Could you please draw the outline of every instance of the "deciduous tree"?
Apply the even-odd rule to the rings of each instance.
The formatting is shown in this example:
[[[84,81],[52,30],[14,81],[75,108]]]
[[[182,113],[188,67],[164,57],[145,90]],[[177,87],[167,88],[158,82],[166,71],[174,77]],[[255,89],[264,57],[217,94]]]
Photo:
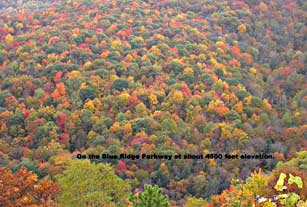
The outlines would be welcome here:
[[[39,180],[37,175],[28,170],[23,166],[19,171],[14,174],[9,169],[5,168],[0,168],[0,206],[7,207],[39,207],[46,206],[51,207],[56,206],[55,197],[59,193],[60,189],[58,185],[52,182],[45,178],[41,180]]]
[[[125,206],[126,202],[125,201],[129,194],[130,188],[128,184],[120,179],[113,171],[109,165],[101,164],[93,164],[88,160],[73,160],[68,166],[66,170],[61,174],[57,176],[57,183],[61,186],[62,192],[58,198],[60,207],[69,207],[82,206],[86,207],[99,206],[118,207]]]

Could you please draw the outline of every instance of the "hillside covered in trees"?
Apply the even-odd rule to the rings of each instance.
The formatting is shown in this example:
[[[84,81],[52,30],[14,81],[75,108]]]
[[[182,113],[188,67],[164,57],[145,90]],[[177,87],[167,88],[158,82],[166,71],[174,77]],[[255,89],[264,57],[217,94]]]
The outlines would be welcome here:
[[[191,207],[273,206],[302,207],[307,206],[307,45],[306,40],[307,2],[302,0],[111,0],[71,0],[39,1],[0,1],[0,207],[51,206],[76,206]],[[273,159],[227,159],[213,156],[202,159],[107,159],[79,160],[76,155],[103,154],[116,155],[123,154],[132,155],[153,154],[174,155],[178,154],[209,155],[214,153],[224,155],[264,154],[272,155]]]

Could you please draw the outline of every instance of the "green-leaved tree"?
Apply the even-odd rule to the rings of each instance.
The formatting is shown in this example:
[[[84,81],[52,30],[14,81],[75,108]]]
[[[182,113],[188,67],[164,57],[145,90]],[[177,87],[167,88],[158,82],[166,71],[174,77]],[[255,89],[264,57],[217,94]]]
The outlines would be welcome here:
[[[129,200],[133,203],[133,207],[169,207],[168,197],[162,194],[162,189],[157,186],[145,185],[144,187],[145,191],[136,195],[130,195],[130,196]]]
[[[61,188],[62,193],[58,196],[59,206],[62,207],[74,207],[78,206],[87,207],[121,207],[126,206],[126,198],[128,198],[130,190],[130,186],[122,180],[115,174],[110,166],[105,164],[94,164],[87,160],[73,160],[68,166],[66,170],[61,174],[57,176],[57,181]]]

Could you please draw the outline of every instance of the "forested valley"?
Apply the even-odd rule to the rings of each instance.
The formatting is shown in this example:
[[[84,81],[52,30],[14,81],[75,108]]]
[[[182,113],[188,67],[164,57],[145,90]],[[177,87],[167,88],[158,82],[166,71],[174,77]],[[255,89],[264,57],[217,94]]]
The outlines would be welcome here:
[[[307,2],[303,0],[76,0],[2,0],[0,4],[0,207],[183,207],[307,207],[307,202],[307,28]],[[79,159],[78,155],[153,155],[172,155],[172,159]],[[272,155],[271,159],[226,159],[224,155]],[[210,155],[202,159],[173,159],[175,155]]]

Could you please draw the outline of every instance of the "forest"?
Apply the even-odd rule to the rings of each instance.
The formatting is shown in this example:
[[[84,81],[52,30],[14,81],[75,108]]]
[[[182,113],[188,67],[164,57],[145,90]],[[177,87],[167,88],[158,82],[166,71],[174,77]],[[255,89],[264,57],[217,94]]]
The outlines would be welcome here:
[[[75,0],[2,0],[0,4],[0,207],[220,207],[307,207],[307,2],[302,0]],[[120,155],[124,159],[79,159],[84,155],[104,155]],[[189,155],[190,159],[172,159],[177,155]]]

